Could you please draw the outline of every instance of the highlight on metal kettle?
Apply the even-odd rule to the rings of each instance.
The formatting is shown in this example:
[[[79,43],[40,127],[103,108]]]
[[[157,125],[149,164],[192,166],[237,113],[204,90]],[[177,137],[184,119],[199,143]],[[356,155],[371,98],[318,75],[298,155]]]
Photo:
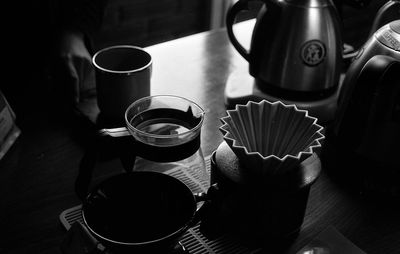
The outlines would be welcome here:
[[[376,15],[370,30],[369,37],[372,37],[377,30],[383,26],[397,19],[400,19],[400,0],[390,0],[387,2],[382,6],[381,6]]]

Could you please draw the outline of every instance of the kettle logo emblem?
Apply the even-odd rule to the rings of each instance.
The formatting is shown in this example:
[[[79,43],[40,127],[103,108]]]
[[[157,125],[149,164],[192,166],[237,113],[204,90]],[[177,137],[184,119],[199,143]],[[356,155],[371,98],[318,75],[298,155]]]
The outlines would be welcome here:
[[[309,66],[315,66],[321,63],[325,57],[326,53],[325,47],[323,43],[320,41],[316,40],[312,40],[305,43],[304,43],[301,49],[301,57],[304,63]]]

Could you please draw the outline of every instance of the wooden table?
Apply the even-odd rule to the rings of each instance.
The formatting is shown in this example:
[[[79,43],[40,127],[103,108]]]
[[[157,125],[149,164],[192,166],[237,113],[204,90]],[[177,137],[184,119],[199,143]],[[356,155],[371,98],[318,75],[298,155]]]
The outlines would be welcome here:
[[[0,222],[1,228],[0,253],[60,253],[59,246],[66,233],[59,220],[59,216],[62,211],[81,203],[74,192],[74,182],[77,175],[79,162],[84,152],[82,138],[74,123],[67,124],[53,119],[46,114],[27,116],[22,127],[22,134],[16,143],[0,163]],[[154,58],[154,65],[152,83],[152,94],[173,94],[183,96],[195,101],[204,107],[206,112],[201,141],[204,154],[209,155],[215,150],[222,140],[222,136],[219,130],[220,118],[225,115],[226,109],[224,103],[224,87],[230,73],[235,70],[248,68],[247,62],[241,57],[231,45],[227,37],[226,31],[222,29],[198,34],[152,46],[147,48]],[[384,200],[370,200],[357,193],[346,191],[323,173],[312,188],[303,225],[299,236],[289,248],[288,253],[292,253],[301,248],[328,226],[332,225],[351,241],[367,253],[400,253],[400,211],[392,202]],[[96,173],[96,179],[102,179],[122,168],[117,158],[111,158],[99,164]],[[249,45],[253,22],[249,21],[237,25],[235,29],[245,45]]]

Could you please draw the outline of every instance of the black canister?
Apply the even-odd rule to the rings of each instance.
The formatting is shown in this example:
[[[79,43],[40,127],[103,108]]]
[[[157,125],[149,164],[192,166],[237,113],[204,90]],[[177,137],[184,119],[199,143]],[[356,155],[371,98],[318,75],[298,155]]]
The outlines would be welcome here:
[[[236,155],[226,143],[222,142],[211,157],[211,186],[208,192],[210,200],[208,215],[204,221],[204,227],[210,232],[230,233],[246,243],[260,245],[279,240],[292,239],[297,236],[303,222],[310,188],[320,174],[321,166],[320,160],[315,153],[303,161],[290,173],[282,175],[273,175],[267,180],[260,180],[247,174],[246,169],[240,162]]]

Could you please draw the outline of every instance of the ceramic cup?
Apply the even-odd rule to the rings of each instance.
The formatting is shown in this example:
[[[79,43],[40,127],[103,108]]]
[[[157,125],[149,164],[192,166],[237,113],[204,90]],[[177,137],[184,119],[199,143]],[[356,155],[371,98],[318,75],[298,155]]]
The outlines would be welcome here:
[[[102,49],[95,53],[92,60],[96,73],[97,104],[104,119],[116,122],[123,122],[125,110],[132,102],[143,97],[150,95],[150,84],[152,68],[152,56],[142,48],[129,45],[117,45]]]

